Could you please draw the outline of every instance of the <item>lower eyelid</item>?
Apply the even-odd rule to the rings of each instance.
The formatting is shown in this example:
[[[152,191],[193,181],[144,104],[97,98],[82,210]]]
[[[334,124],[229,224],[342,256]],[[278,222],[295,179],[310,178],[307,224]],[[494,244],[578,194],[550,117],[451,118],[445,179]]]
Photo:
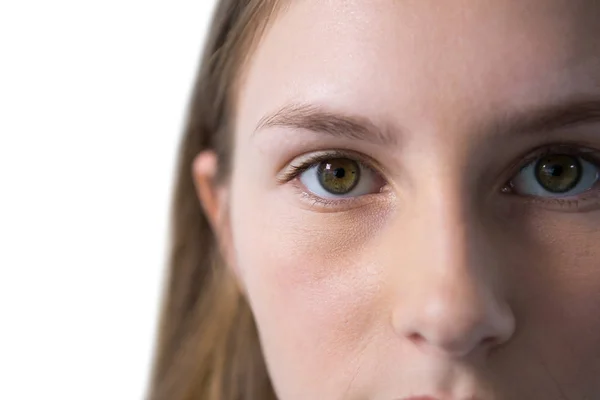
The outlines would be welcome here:
[[[516,194],[509,191],[504,194],[510,198],[512,202],[533,206],[551,211],[566,212],[585,212],[594,211],[600,209],[600,180],[591,188],[576,195],[557,197],[544,197],[533,195],[528,195]]]
[[[363,207],[375,203],[385,202],[390,201],[391,191],[387,192],[385,191],[352,197],[327,199],[313,194],[305,188],[298,178],[296,178],[290,182],[293,188],[294,196],[300,199],[308,208],[326,212],[341,212]]]
[[[537,208],[546,209],[552,211],[581,213],[584,212],[597,211],[600,207],[600,192],[596,191],[595,192],[580,198],[543,198],[531,196],[522,196],[518,201],[535,206]]]

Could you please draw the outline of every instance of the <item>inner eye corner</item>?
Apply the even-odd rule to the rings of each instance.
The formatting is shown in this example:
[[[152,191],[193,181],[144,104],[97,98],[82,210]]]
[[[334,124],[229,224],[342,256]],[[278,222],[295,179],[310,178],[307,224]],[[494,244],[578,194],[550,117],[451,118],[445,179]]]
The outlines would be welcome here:
[[[505,194],[513,194],[514,192],[514,186],[512,182],[513,181],[508,181],[500,187],[500,193]]]

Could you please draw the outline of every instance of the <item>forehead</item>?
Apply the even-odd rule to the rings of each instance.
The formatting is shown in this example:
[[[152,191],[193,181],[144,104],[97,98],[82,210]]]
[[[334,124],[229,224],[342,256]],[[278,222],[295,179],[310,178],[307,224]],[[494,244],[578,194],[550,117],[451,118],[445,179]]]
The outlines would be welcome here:
[[[600,86],[600,3],[592,0],[484,0],[478,1],[392,0],[295,0],[283,10],[266,33],[251,59],[238,98],[238,122],[243,125],[257,122],[262,116],[291,102],[311,103],[388,118],[409,120],[434,114],[443,118],[494,112],[510,107],[519,108],[537,104],[546,100],[594,93]]]

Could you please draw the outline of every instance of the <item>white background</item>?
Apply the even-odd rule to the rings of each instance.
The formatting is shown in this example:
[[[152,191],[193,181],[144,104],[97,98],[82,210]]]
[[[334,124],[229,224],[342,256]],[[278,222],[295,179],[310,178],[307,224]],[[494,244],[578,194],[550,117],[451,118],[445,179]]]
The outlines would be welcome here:
[[[175,157],[191,87],[215,0],[165,0],[41,1],[0,1],[0,399],[142,399],[147,384],[166,257],[167,225]]]

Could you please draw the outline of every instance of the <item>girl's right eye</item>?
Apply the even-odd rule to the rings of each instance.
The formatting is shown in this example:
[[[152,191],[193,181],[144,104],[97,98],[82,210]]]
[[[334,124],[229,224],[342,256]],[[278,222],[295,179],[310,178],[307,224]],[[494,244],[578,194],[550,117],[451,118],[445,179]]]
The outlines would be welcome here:
[[[304,171],[298,175],[299,180],[306,189],[313,195],[325,199],[329,199],[352,198],[375,193],[379,193],[386,183],[379,174],[369,167],[364,165],[360,162],[349,158],[327,158],[304,167]]]

